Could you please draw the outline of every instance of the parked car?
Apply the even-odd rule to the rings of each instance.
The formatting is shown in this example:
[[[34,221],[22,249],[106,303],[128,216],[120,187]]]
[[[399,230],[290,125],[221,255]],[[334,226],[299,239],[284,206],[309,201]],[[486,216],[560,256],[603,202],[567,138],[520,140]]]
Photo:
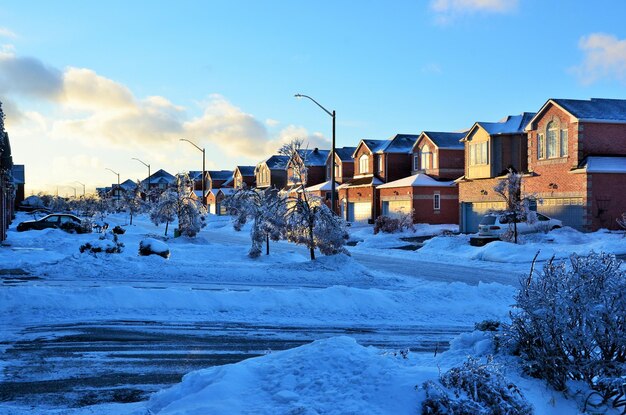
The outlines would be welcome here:
[[[479,224],[478,237],[488,237],[499,238],[513,226],[513,216],[509,214],[500,214],[492,213],[484,216]],[[550,218],[544,215],[537,213],[537,219],[534,223],[529,223],[525,220],[517,222],[517,230],[518,234],[524,234],[551,230],[563,227],[563,223],[559,220]]]
[[[33,230],[41,230],[49,228],[56,228],[64,230],[71,233],[86,233],[91,231],[86,223],[75,215],[69,214],[57,214],[48,215],[36,220],[25,221],[18,224],[17,229],[18,232]]]

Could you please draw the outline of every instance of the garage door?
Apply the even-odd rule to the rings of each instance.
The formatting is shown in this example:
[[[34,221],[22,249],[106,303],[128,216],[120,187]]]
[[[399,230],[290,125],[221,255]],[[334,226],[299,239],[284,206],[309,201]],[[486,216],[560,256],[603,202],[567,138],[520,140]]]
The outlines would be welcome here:
[[[411,212],[412,208],[412,204],[410,200],[398,200],[394,201],[382,201],[382,214],[388,216],[393,216],[397,214],[402,213],[406,214]]]
[[[214,204],[208,204],[208,209],[209,213],[214,214],[216,213],[216,205]]]
[[[363,202],[355,203],[348,203],[348,221],[353,222],[367,222],[371,217],[371,203],[367,202]]]
[[[565,226],[569,226],[578,230],[583,230],[583,223],[584,213],[583,198],[545,198],[537,202],[537,211],[540,213],[552,218],[561,220]]]
[[[461,227],[461,231],[465,233],[474,233],[478,231],[478,226],[483,216],[491,211],[505,209],[506,206],[504,202],[474,202],[476,203],[461,202],[461,219],[462,223]]]

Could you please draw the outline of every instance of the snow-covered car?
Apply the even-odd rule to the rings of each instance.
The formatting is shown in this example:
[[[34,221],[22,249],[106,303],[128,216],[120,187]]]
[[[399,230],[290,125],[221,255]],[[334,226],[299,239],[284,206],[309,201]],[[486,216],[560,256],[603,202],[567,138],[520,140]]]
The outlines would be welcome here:
[[[513,226],[513,219],[512,215],[491,213],[484,216],[479,224],[478,233],[478,237],[484,237],[499,238]],[[550,218],[542,214],[536,213],[537,220],[531,223],[525,220],[517,222],[517,230],[518,234],[525,234],[551,230],[563,227],[563,223],[559,220]]]
[[[19,232],[31,230],[41,230],[51,228],[57,228],[73,233],[85,233],[90,232],[80,218],[71,214],[51,214],[36,220],[31,220],[22,222],[18,224],[16,229]]]

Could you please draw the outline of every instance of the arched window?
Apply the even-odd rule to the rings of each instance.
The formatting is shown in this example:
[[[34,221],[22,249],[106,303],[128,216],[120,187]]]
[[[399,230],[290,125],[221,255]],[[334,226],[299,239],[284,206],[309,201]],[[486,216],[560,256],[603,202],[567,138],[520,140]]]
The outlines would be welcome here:
[[[362,174],[368,173],[369,169],[369,158],[368,156],[364,154],[359,159],[359,173]]]
[[[425,144],[420,151],[420,168],[421,170],[425,170],[431,168],[431,155],[429,145]]]
[[[546,127],[546,157],[551,158],[558,157],[558,153],[557,151],[558,145],[557,136],[559,129],[554,121],[550,121]]]

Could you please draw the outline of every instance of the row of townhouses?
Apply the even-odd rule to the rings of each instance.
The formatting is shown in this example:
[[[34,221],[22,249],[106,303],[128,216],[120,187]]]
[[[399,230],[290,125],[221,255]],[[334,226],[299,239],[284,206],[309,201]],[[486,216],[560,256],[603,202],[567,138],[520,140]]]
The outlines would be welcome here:
[[[331,168],[335,169],[336,187],[338,194],[336,211],[349,222],[370,222],[380,215],[393,215],[399,212],[413,212],[414,222],[431,223],[459,223],[461,232],[475,232],[482,216],[491,211],[505,208],[504,201],[492,190],[510,169],[523,174],[523,193],[532,199],[537,212],[562,220],[565,225],[584,231],[618,227],[616,220],[626,211],[626,118],[626,100],[604,99],[577,100],[563,99],[550,99],[537,111],[508,116],[497,122],[476,122],[467,130],[460,132],[423,131],[419,134],[398,134],[386,140],[361,139],[355,147],[336,148],[334,161],[329,150],[315,149],[301,150],[299,156],[307,167],[306,178],[294,178],[292,165],[295,161],[281,155],[273,155],[254,166],[236,166],[234,170],[205,171],[205,194],[202,196],[202,172],[188,172],[195,181],[195,196],[203,199],[212,214],[225,214],[221,202],[236,189],[244,185],[260,189],[273,188],[288,190],[297,182],[304,181],[307,190],[330,203]],[[153,187],[165,188],[177,179],[161,169],[144,181]],[[136,186],[132,181],[121,183],[122,191],[124,186]]]

